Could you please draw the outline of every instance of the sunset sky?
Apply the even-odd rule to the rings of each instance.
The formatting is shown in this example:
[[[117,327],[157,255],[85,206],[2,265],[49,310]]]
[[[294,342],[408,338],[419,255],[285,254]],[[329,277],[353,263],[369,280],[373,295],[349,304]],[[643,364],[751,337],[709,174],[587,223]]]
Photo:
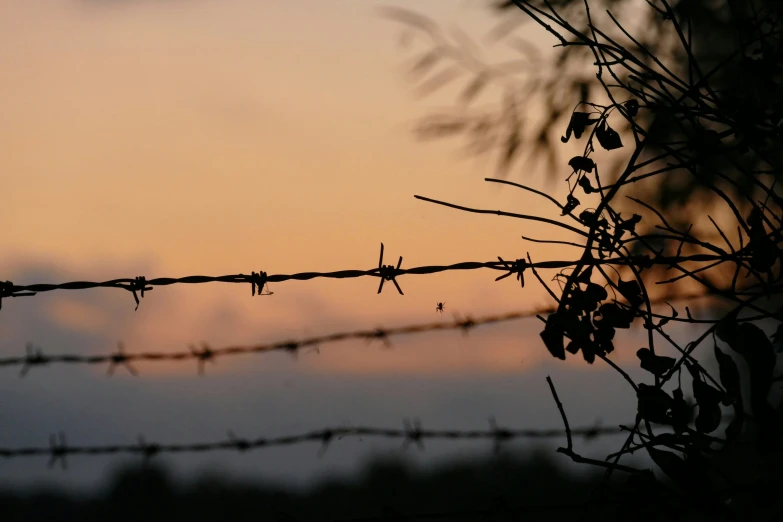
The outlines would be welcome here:
[[[555,209],[519,190],[482,181],[495,175],[494,163],[465,155],[457,142],[422,143],[411,132],[416,119],[453,103],[453,95],[418,96],[407,73],[412,56],[398,46],[401,26],[378,15],[381,4],[413,8],[479,39],[497,23],[479,1],[224,0],[3,0],[0,7],[0,279],[24,284],[136,277],[158,277],[367,269],[377,266],[380,243],[385,243],[387,264],[403,255],[403,267],[524,257],[529,250],[535,259],[574,258],[579,252],[527,244],[519,235],[570,238],[544,226],[503,217],[469,214],[413,199],[414,193],[467,206],[556,217]],[[359,341],[328,346],[294,360],[284,355],[224,358],[199,378],[192,363],[139,363],[140,378],[120,370],[110,381],[103,367],[45,367],[20,380],[17,368],[0,368],[0,447],[47,445],[48,435],[63,429],[74,444],[133,443],[140,432],[150,439],[182,442],[221,439],[228,428],[248,436],[304,431],[342,423],[399,426],[403,417],[419,417],[430,427],[484,428],[490,414],[515,427],[557,427],[560,421],[543,377],[551,373],[577,423],[628,421],[634,411],[632,402],[605,404],[624,389],[620,377],[579,361],[553,362],[538,337],[541,323],[534,319],[474,331],[467,338],[453,331],[395,340],[392,350]],[[131,294],[118,290],[60,291],[4,301],[0,317],[0,357],[21,355],[28,341],[50,353],[107,353],[122,340],[128,351],[177,351],[204,340],[215,346],[268,342],[347,330],[452,319],[454,313],[473,316],[534,308],[551,302],[531,275],[524,290],[513,277],[494,282],[499,273],[486,270],[399,278],[404,297],[388,284],[378,296],[376,278],[272,283],[273,296],[250,297],[250,285],[174,285],[148,293],[136,312]],[[347,467],[346,459],[372,453],[356,444],[317,460],[315,447],[295,448],[242,461],[237,455],[171,460],[186,469],[215,468],[296,479]],[[111,459],[73,459],[69,472],[46,471],[45,458],[0,462],[0,482],[20,484],[33,480],[93,484],[112,464]],[[564,200],[566,172],[548,173],[519,166],[511,177],[542,189],[549,173],[558,183],[552,195]],[[525,37],[545,47],[552,43],[532,27]],[[436,314],[435,304],[446,301],[446,314]],[[635,348],[616,358],[632,361]],[[427,459],[439,455],[439,448],[428,448]],[[372,452],[399,446],[379,443]]]

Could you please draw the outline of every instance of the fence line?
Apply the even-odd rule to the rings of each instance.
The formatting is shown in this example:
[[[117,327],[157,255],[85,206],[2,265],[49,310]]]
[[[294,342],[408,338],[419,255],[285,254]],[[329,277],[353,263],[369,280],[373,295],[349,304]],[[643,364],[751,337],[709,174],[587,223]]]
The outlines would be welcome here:
[[[559,260],[532,262],[522,258],[507,262],[498,256],[498,261],[476,262],[464,262],[448,265],[434,265],[409,268],[400,268],[404,257],[400,256],[396,266],[383,264],[384,246],[382,242],[378,268],[366,270],[344,270],[328,272],[305,272],[290,274],[269,274],[263,271],[253,272],[249,275],[240,274],[217,276],[204,276],[196,275],[177,278],[166,277],[149,279],[143,276],[115,279],[101,282],[91,281],[78,281],[55,284],[42,284],[17,285],[9,281],[0,281],[0,310],[3,298],[34,296],[38,293],[59,290],[81,290],[99,288],[118,288],[131,292],[138,308],[141,298],[155,287],[177,284],[200,284],[216,282],[252,285],[251,295],[271,295],[267,284],[292,280],[304,281],[319,278],[331,278],[342,279],[364,277],[379,277],[380,281],[377,293],[381,293],[385,282],[389,281],[394,284],[399,293],[403,294],[396,277],[409,274],[427,275],[446,271],[488,269],[508,272],[494,279],[497,281],[513,275],[524,285],[524,272],[527,268],[536,269],[563,269],[585,264],[586,260]],[[696,254],[688,256],[657,256],[653,258],[647,255],[617,257],[591,260],[586,264],[597,265],[635,265],[645,267],[656,265],[669,265],[690,261],[708,262],[725,260],[725,256],[706,254]]]
[[[477,326],[497,324],[525,318],[538,317],[556,311],[556,306],[543,306],[538,308],[484,316],[476,319],[469,316],[446,322],[442,321],[415,324],[389,328],[381,328],[346,331],[294,340],[288,340],[253,345],[212,348],[206,343],[202,343],[201,348],[191,345],[189,351],[125,353],[123,344],[119,343],[118,351],[111,354],[83,355],[75,354],[59,354],[47,355],[40,349],[28,343],[25,356],[0,358],[0,367],[22,366],[20,376],[25,376],[32,368],[53,364],[74,364],[93,365],[108,364],[107,373],[112,374],[118,365],[124,366],[132,375],[138,375],[138,371],[130,363],[137,361],[157,361],[180,362],[196,360],[198,374],[203,375],[206,362],[214,362],[219,357],[276,352],[287,352],[296,357],[302,348],[312,347],[354,339],[379,340],[388,345],[390,337],[435,331],[462,330],[466,333]],[[680,300],[704,297],[705,293],[693,293],[654,299],[650,303]],[[689,313],[687,319],[679,319],[690,323],[713,323],[713,320],[695,320]],[[754,316],[741,321],[754,320]],[[674,322],[680,318],[668,318]]]
[[[423,323],[390,328],[381,328],[340,332],[294,340],[245,346],[231,346],[219,348],[212,348],[206,343],[199,349],[191,345],[190,351],[126,353],[121,343],[119,351],[113,354],[86,355],[68,354],[48,355],[28,344],[26,356],[19,357],[0,358],[0,367],[22,366],[21,376],[24,376],[32,367],[58,363],[65,364],[110,365],[108,370],[111,374],[117,366],[124,365],[134,376],[138,372],[129,363],[136,361],[178,361],[197,360],[199,374],[203,374],[205,362],[214,362],[218,357],[275,352],[286,352],[296,356],[300,349],[307,347],[317,347],[322,344],[333,343],[353,339],[380,340],[388,345],[391,336],[438,331],[461,329],[465,332],[477,326],[505,322],[552,312],[556,309],[551,306],[531,310],[510,312],[473,319],[469,317],[452,321]]]
[[[63,432],[50,436],[50,447],[0,448],[0,459],[49,456],[49,468],[59,461],[64,470],[67,466],[66,455],[92,456],[122,454],[133,454],[148,459],[162,453],[199,453],[217,451],[235,451],[242,452],[271,447],[287,446],[311,442],[321,442],[319,454],[323,454],[331,442],[347,437],[361,437],[401,439],[405,449],[412,443],[423,449],[423,440],[490,440],[494,442],[494,448],[497,452],[503,443],[515,439],[536,439],[565,437],[566,433],[563,429],[542,430],[538,429],[514,430],[498,427],[494,419],[490,419],[490,430],[424,430],[418,420],[411,422],[404,420],[402,429],[366,427],[337,427],[278,437],[249,439],[240,438],[229,431],[226,440],[200,443],[170,444],[149,443],[140,435],[137,444],[89,446],[69,446]],[[620,434],[621,428],[595,426],[570,429],[571,435],[582,437],[587,440],[602,436]]]

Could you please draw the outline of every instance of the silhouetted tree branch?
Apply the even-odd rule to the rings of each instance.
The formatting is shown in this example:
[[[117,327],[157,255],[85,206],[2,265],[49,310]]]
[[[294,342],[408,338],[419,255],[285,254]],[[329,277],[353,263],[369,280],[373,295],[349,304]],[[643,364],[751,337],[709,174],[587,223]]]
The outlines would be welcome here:
[[[607,478],[616,469],[637,473],[618,463],[622,456],[643,448],[674,487],[670,495],[679,495],[718,518],[727,520],[766,510],[777,500],[763,495],[766,487],[783,485],[779,475],[783,460],[783,403],[773,385],[783,379],[775,374],[783,337],[781,298],[783,199],[779,184],[783,146],[783,47],[781,43],[783,4],[763,1],[725,2],[652,0],[634,7],[637,20],[654,21],[631,29],[610,9],[598,20],[595,9],[614,2],[513,0],[495,3],[494,10],[520,14],[552,36],[555,51],[549,84],[533,75],[503,87],[503,101],[495,116],[473,115],[459,105],[453,113],[422,122],[427,135],[461,134],[475,140],[489,139],[497,147],[503,172],[522,156],[521,106],[535,89],[545,89],[547,118],[538,127],[540,146],[551,147],[549,129],[564,128],[560,141],[583,140],[583,151],[557,170],[568,174],[566,201],[521,184],[495,179],[549,200],[581,233],[541,240],[582,250],[578,262],[555,275],[556,290],[535,272],[557,303],[557,310],[547,317],[541,336],[548,351],[559,360],[580,353],[588,364],[601,359],[624,377],[638,401],[638,416],[623,447],[601,463],[580,457],[571,443],[559,450],[575,461],[607,468]],[[674,305],[668,318],[653,315],[653,297],[682,287],[699,288],[724,302],[714,311],[718,318],[683,345],[666,331],[668,323],[681,317]],[[647,345],[635,351],[649,382],[636,382],[611,359],[616,333],[636,323],[647,330]],[[395,9],[387,14],[440,42],[444,38],[432,23],[412,24],[408,14]],[[567,98],[574,85],[580,85],[576,106],[569,110],[552,102],[553,97]],[[576,82],[566,73],[582,71],[587,64],[596,77],[589,85]],[[434,69],[437,62],[450,59],[455,51],[441,55],[437,46],[421,69]],[[471,82],[462,94],[463,107],[484,85]],[[477,209],[417,196],[426,201],[473,213]],[[566,413],[550,379],[550,387],[568,432]],[[648,477],[635,483],[650,495],[654,490]],[[722,436],[713,435],[726,417],[731,419]],[[602,264],[602,259],[624,259],[625,263]],[[630,217],[625,206],[630,201],[637,205]],[[697,323],[686,306],[686,322]],[[616,168],[600,169],[605,162],[614,162]],[[508,35],[515,22],[498,32]],[[710,215],[700,206],[710,203]],[[717,377],[707,369],[717,366]]]

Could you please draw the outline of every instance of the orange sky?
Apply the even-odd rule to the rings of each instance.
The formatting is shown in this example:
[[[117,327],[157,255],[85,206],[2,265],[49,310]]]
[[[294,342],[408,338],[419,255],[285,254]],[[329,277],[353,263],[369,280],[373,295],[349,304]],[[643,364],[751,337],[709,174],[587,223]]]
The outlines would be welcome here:
[[[482,181],[496,174],[492,162],[465,157],[458,142],[419,142],[411,132],[416,119],[455,102],[449,94],[420,99],[406,73],[412,57],[398,47],[399,25],[377,15],[377,5],[411,7],[478,39],[494,26],[482,0],[169,0],[0,0],[0,279],[22,284],[143,276],[156,277],[366,269],[377,266],[380,243],[385,243],[387,264],[403,255],[403,267],[520,258],[530,251],[534,260],[573,258],[581,253],[526,243],[519,236],[570,239],[546,226],[497,216],[468,214],[413,199],[414,193],[463,205],[559,218],[559,212],[523,191]],[[2,368],[0,417],[14,420],[0,434],[0,448],[45,444],[49,433],[67,429],[69,443],[121,443],[143,432],[152,442],[220,439],[229,428],[244,436],[290,433],[346,422],[395,426],[403,417],[420,416],[430,426],[483,426],[490,414],[515,427],[558,427],[560,418],[543,377],[552,374],[575,427],[603,419],[609,424],[630,420],[637,405],[624,380],[601,365],[587,366],[578,355],[564,364],[550,357],[539,337],[541,322],[530,319],[472,331],[436,333],[393,339],[393,349],[357,341],[321,347],[320,354],[303,352],[295,363],[286,354],[223,358],[200,379],[194,363],[138,363],[139,379],[118,368],[116,379],[107,379],[105,367],[34,368],[25,379],[17,378],[18,368]],[[478,316],[549,305],[551,300],[528,271],[524,290],[513,276],[496,283],[498,273],[489,270],[400,277],[403,297],[390,284],[377,296],[377,278],[272,283],[273,296],[251,297],[250,285],[174,285],[149,292],[135,313],[132,295],[120,290],[60,291],[4,301],[0,317],[0,357],[20,356],[29,341],[49,353],[107,353],[122,339],[128,351],[178,351],[205,340],[215,347],[269,342],[347,330],[451,320],[454,314]],[[338,470],[359,460],[340,454],[317,460],[308,446],[296,460],[290,453],[208,457],[207,470],[224,461],[247,472],[307,477],[330,466]],[[103,486],[107,460],[83,458],[64,474],[49,473],[42,459],[3,461],[0,483],[19,485],[25,480],[57,480],[70,486],[81,476]],[[544,189],[564,201],[571,148],[561,147],[562,172],[546,172],[519,165],[510,178]],[[646,332],[619,333],[614,359],[639,373],[634,353]],[[447,304],[443,316],[434,310],[440,300]],[[542,32],[524,31],[533,40]]]
[[[0,269],[14,274],[30,264],[43,263],[61,280],[225,274],[264,270],[270,273],[373,267],[382,241],[389,262],[403,254],[405,266],[522,257],[529,249],[537,259],[575,255],[524,243],[519,236],[553,237],[552,229],[507,218],[472,215],[414,200],[413,193],[476,207],[558,216],[524,192],[483,182],[483,177],[495,175],[492,164],[460,157],[457,143],[418,143],[409,131],[416,118],[453,101],[448,95],[420,101],[404,73],[407,56],[396,46],[400,26],[378,16],[375,7],[389,2],[350,1],[108,2],[42,0],[0,3],[0,168],[3,192]],[[481,271],[402,277],[403,298],[390,287],[379,297],[375,280],[289,282],[273,285],[274,296],[251,299],[249,286],[215,285],[157,288],[134,314],[131,296],[122,291],[96,290],[80,302],[73,293],[57,292],[32,298],[47,319],[72,330],[95,333],[149,349],[180,349],[188,342],[238,343],[292,336],[351,328],[439,320],[434,304],[445,300],[448,313],[477,314],[536,307],[548,301],[530,274],[524,291],[512,278],[494,284],[495,272]],[[418,9],[443,23],[457,25],[478,39],[494,24],[479,2],[392,2]],[[453,359],[458,369],[504,368],[521,350],[498,335],[496,349]],[[9,316],[17,303],[8,300],[0,318],[3,338],[20,341]],[[525,359],[545,355],[534,326],[526,335]],[[362,369],[355,359],[352,364],[323,364],[324,370]],[[542,172],[524,172],[526,183],[543,186]],[[230,329],[217,313],[235,318]],[[433,368],[425,357],[421,369]]]

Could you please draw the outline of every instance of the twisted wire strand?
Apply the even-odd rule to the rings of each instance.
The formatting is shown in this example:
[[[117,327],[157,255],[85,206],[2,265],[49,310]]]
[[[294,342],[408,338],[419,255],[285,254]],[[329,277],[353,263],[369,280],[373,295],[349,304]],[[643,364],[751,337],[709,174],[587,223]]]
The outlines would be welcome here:
[[[138,455],[148,459],[160,454],[200,453],[218,451],[235,451],[242,452],[273,447],[288,446],[312,442],[321,442],[321,455],[332,441],[348,437],[360,437],[398,439],[403,440],[403,449],[412,443],[423,449],[423,440],[489,440],[494,441],[496,451],[502,443],[516,439],[546,439],[566,436],[564,429],[535,429],[513,430],[498,427],[491,418],[489,430],[424,430],[418,421],[409,422],[405,420],[401,429],[371,427],[334,427],[297,434],[249,439],[240,438],[229,431],[227,439],[210,442],[164,444],[148,442],[140,435],[136,444],[121,444],[85,446],[69,445],[63,432],[50,436],[50,447],[0,448],[0,458],[23,458],[49,456],[49,468],[59,461],[64,468],[66,456],[92,456],[125,454]],[[620,427],[605,427],[597,426],[574,428],[570,430],[572,436],[588,439],[621,433]]]
[[[524,288],[523,272],[527,269],[563,269],[584,264],[584,260],[550,260],[531,263],[522,258],[507,262],[498,256],[498,261],[472,262],[463,262],[447,265],[430,265],[401,269],[402,255],[396,266],[383,264],[383,243],[378,267],[366,270],[343,270],[327,272],[312,271],[289,274],[268,274],[264,271],[218,276],[193,275],[182,277],[164,277],[148,279],[142,275],[132,278],[120,278],[104,281],[76,281],[61,283],[41,283],[18,285],[10,281],[0,281],[0,310],[3,298],[35,296],[39,293],[60,290],[83,290],[99,288],[114,288],[126,290],[133,294],[137,310],[141,298],[156,287],[178,284],[199,284],[214,283],[251,284],[251,295],[270,295],[274,292],[263,293],[268,284],[292,280],[305,281],[318,278],[345,279],[363,277],[377,277],[381,279],[378,293],[382,291],[384,281],[392,281],[399,293],[403,293],[396,278],[403,275],[428,275],[447,271],[487,269],[506,272],[504,276],[497,277],[496,281],[515,274]],[[653,258],[647,255],[590,260],[590,265],[625,265],[634,264],[645,267],[693,261],[709,262],[725,260],[725,256],[706,254],[696,254],[687,256],[657,256]]]
[[[25,375],[33,368],[52,364],[91,365],[109,364],[108,373],[112,374],[117,366],[123,366],[135,376],[139,372],[130,364],[137,361],[150,362],[182,362],[196,360],[198,374],[204,374],[206,362],[214,363],[217,358],[221,357],[278,352],[287,352],[296,357],[301,349],[309,347],[319,348],[323,344],[328,344],[355,339],[363,339],[367,341],[380,340],[389,346],[391,337],[436,331],[461,330],[465,333],[478,326],[498,324],[531,317],[539,317],[554,312],[557,307],[550,305],[526,310],[514,311],[475,318],[468,316],[461,318],[455,317],[454,321],[441,321],[406,325],[397,327],[353,330],[308,337],[296,340],[291,339],[275,342],[241,346],[242,345],[214,348],[203,342],[200,349],[191,344],[189,351],[126,353],[121,342],[117,352],[92,355],[68,354],[45,354],[41,348],[34,348],[32,344],[27,345],[26,355],[22,356],[0,358],[0,367],[22,367],[21,376]],[[683,300],[704,297],[704,292],[657,298],[650,302],[657,302]],[[699,320],[691,317],[685,320],[691,323],[714,322],[710,320]],[[743,320],[754,320],[753,316]],[[679,318],[671,318],[674,322]]]

